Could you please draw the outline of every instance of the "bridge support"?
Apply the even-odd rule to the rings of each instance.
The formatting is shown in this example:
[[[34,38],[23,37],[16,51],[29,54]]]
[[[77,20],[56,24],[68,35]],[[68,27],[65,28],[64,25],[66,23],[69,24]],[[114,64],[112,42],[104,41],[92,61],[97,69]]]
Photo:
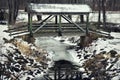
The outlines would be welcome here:
[[[55,24],[59,23],[58,22],[58,18],[56,14],[55,19]]]
[[[32,26],[32,14],[28,13],[28,30],[30,34],[28,34],[32,37],[33,37]]]
[[[89,25],[89,14],[87,14],[86,17],[86,35],[89,35],[89,27],[88,29]]]
[[[63,18],[70,23],[74,24],[79,30],[85,32],[85,30],[76,23],[69,19],[67,16],[63,15],[62,16]]]
[[[89,35],[89,29],[88,31],[89,21],[89,14],[86,14],[86,28],[85,29],[83,28],[75,22],[70,19],[70,18],[63,14],[55,15],[50,15],[42,21],[40,22],[40,26],[36,29],[33,31],[32,30],[32,18],[33,14],[28,13],[28,30],[31,37],[33,37],[33,33],[35,33],[46,25],[49,21],[55,17],[55,19],[57,15],[58,17],[58,31],[57,29],[58,33],[58,36],[62,36],[62,18],[69,22],[70,23],[74,24],[79,30],[83,32],[87,35]],[[55,23],[57,24],[56,21]]]
[[[59,16],[59,25],[58,36],[62,36],[62,31],[61,26],[62,28],[61,18],[62,18],[60,14]]]

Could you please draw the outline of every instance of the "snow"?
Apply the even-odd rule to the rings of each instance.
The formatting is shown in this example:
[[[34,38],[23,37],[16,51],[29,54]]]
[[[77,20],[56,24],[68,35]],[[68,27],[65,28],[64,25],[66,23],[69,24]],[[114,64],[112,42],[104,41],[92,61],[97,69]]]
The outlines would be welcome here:
[[[112,68],[113,69],[120,69],[120,58],[114,65]]]
[[[44,60],[46,60],[42,63],[48,62],[50,65],[50,61],[47,61],[47,59],[50,60],[50,56],[49,58],[45,56],[48,56],[47,52],[44,50],[33,45],[34,44],[29,44],[21,39],[17,38],[14,38],[16,42],[16,44],[19,44],[15,46],[16,45],[12,42],[4,43],[3,38],[5,38],[9,41],[11,39],[13,39],[13,37],[9,36],[9,34],[3,31],[8,29],[8,26],[6,25],[0,25],[0,31],[1,29],[0,33],[3,35],[0,35],[0,66],[1,68],[5,68],[6,69],[2,72],[10,72],[8,73],[12,76],[8,76],[3,74],[1,78],[0,76],[0,79],[5,80],[10,80],[8,79],[12,80],[12,79],[17,77],[17,79],[21,80],[25,80],[29,78],[29,80],[32,79],[37,78],[41,79],[43,76],[47,71],[47,68],[45,71],[45,68],[43,69],[41,62],[39,62],[36,60],[38,56],[41,56],[41,59],[44,54]],[[24,51],[22,52],[23,46],[26,51],[28,46],[29,48],[30,46],[30,50],[32,50],[33,54],[29,56],[26,56],[24,52],[23,54]],[[38,54],[40,53],[40,55],[36,55]],[[21,47],[22,49],[20,49]]]
[[[67,60],[71,62],[76,65],[83,66],[83,64],[84,64],[86,60],[90,59],[94,55],[100,54],[101,52],[106,51],[106,53],[110,52],[111,50],[115,50],[119,55],[120,53],[120,48],[119,50],[120,44],[120,39],[119,37],[120,33],[111,32],[110,35],[114,37],[114,39],[101,38],[97,38],[99,39],[93,41],[90,45],[89,47],[85,47],[85,49],[81,50],[80,48],[80,50],[76,52],[75,49],[68,49],[67,51],[66,47],[69,46],[76,46],[77,44],[77,42],[76,42],[79,38],[79,36],[75,36],[74,39],[71,35],[71,37],[66,36],[58,37],[38,37],[36,38],[36,42],[37,46],[40,46],[48,51],[49,54],[51,54],[51,56],[53,60],[53,61],[62,60]],[[108,60],[108,66],[107,64],[106,69],[108,69],[112,64],[115,60],[117,58],[111,58],[106,55],[102,55],[106,58],[110,58]],[[118,60],[111,69],[119,69],[119,64],[120,66],[119,60]],[[85,70],[82,66],[79,70],[81,72],[85,72]],[[85,74],[84,73],[83,78],[85,77],[89,77],[90,76]],[[91,55],[86,59],[85,60],[85,56],[87,56],[87,55]],[[82,56],[79,59],[78,56],[77,58],[78,54]],[[116,77],[113,77],[113,79],[117,77],[118,79],[117,75]],[[54,64],[49,65],[51,66]],[[110,71],[109,74],[111,73]],[[105,33],[107,33],[106,31]],[[112,74],[113,76],[113,73]]]
[[[44,55],[44,59],[45,60],[49,58],[45,57],[49,55],[46,55],[42,54],[41,50],[39,51],[36,47],[36,46],[31,45],[33,44],[29,44],[23,41],[19,40],[17,40],[22,42],[20,43],[26,45],[30,46],[34,46],[30,49],[35,49],[37,52],[36,53],[33,51],[32,55],[27,56],[23,53],[22,52],[21,50],[19,53],[20,48],[19,50],[19,47],[14,45],[10,43],[7,43],[3,44],[3,45],[0,49],[1,53],[0,51],[0,64],[2,64],[6,66],[6,70],[4,71],[8,70],[9,72],[9,74],[13,75],[13,73],[16,78],[18,75],[18,79],[21,80],[26,80],[28,78],[33,79],[43,75],[45,74],[42,74],[46,72],[45,68],[41,67],[43,66],[40,61],[39,63],[36,59],[39,55],[35,54],[38,53],[40,53],[42,57]],[[10,63],[8,66],[7,62],[9,62]],[[13,77],[7,77],[10,79]],[[47,60],[46,63],[47,65]],[[3,75],[6,76],[8,75]],[[10,62],[9,61],[10,59]]]
[[[105,39],[105,38],[100,38],[92,43],[90,46],[90,47],[87,47],[85,48],[88,51],[88,53],[93,53],[96,50],[96,54],[98,54],[103,51],[109,52],[110,50],[114,50],[117,51],[118,53],[120,53],[120,50],[119,47],[120,47],[120,39],[119,39],[120,36],[117,36],[117,35],[120,35],[120,33],[114,33],[114,32],[110,33],[112,37],[112,36],[115,37],[114,39]],[[116,36],[116,37],[115,36]]]
[[[110,80],[119,80],[120,79],[120,75],[114,77]]]
[[[10,34],[3,31],[8,30],[8,26],[6,25],[0,25],[0,35],[1,33],[0,38],[0,44],[3,44],[4,40],[3,42],[3,38],[12,39],[10,38],[13,38],[8,35]]]
[[[52,38],[46,37],[47,38],[43,37],[41,40],[41,38],[37,38],[36,41],[37,46],[39,46],[40,44],[40,46],[48,51],[53,51],[53,56],[52,54],[53,58],[53,61],[57,61],[61,59],[63,59],[70,60],[68,59],[72,60],[73,59],[67,58],[65,57],[69,57],[71,56],[67,54],[69,53],[66,51],[66,46],[68,46],[68,45],[60,42]]]
[[[118,55],[120,55],[120,33],[112,32],[109,34],[115,38],[113,39],[100,38],[92,42],[92,43],[89,47],[85,47],[85,49],[84,50],[80,50],[76,52],[75,49],[67,49],[68,46],[75,46],[77,45],[77,41],[79,38],[79,36],[75,36],[72,41],[68,36],[66,37],[37,37],[36,40],[36,45],[40,47],[41,48],[46,49],[49,54],[48,58],[52,59],[52,62],[48,62],[49,65],[47,66],[49,67],[53,66],[53,61],[62,60],[67,60],[72,62],[77,65],[81,66],[85,63],[85,61],[93,57],[92,56],[92,55],[96,55],[104,51],[107,53],[111,50],[113,50],[117,51]],[[12,37],[8,35],[10,34],[3,31],[8,29],[8,26],[6,25],[0,25],[0,59],[0,61],[3,65],[7,60],[8,62],[8,58],[5,58],[7,57],[1,55],[2,54],[7,55],[8,50],[12,53],[16,52],[14,50],[14,49],[18,49],[13,44],[9,43],[4,44],[3,38],[7,38],[8,40],[12,38]],[[109,22],[120,23],[120,14],[116,13],[117,14],[107,13],[107,21]],[[27,14],[19,14],[17,20],[22,22],[26,22],[27,20]],[[116,75],[110,80],[119,80],[120,78],[120,73],[116,71],[109,72],[107,73],[111,74],[115,73]],[[90,16],[90,21],[97,21],[97,13],[91,13]],[[26,80],[27,77],[33,78],[33,76],[26,74],[21,74],[20,79],[21,80]],[[113,63],[111,62],[114,62],[115,58],[109,58],[107,62],[108,62],[108,64],[106,68],[107,70]],[[120,58],[114,65],[111,69],[120,69]],[[44,74],[42,70],[40,74],[35,75],[36,79],[38,76],[38,79],[42,78]],[[31,44],[26,43],[19,39],[18,40],[19,42],[23,42],[23,44],[28,45],[30,46]],[[29,63],[24,64],[28,67],[29,67],[34,64]],[[85,72],[85,70],[82,66],[79,70],[79,71],[84,72]],[[87,55],[91,55],[88,58],[88,59],[84,59],[84,55],[85,56]],[[35,46],[31,46],[31,49],[37,50]],[[15,53],[15,56],[13,58],[14,60],[17,54],[17,56],[21,56],[17,53]],[[87,77],[89,76],[85,73],[82,78]],[[18,62],[17,64],[11,63],[11,67],[12,66],[18,65]],[[41,66],[41,64],[40,64],[35,61],[33,62]],[[33,19],[36,20],[36,15],[34,15]],[[19,74],[14,71],[12,72],[11,70],[11,73]],[[78,54],[82,56],[79,59],[78,56],[77,58]],[[73,16],[75,20],[78,16]],[[26,59],[25,55],[21,55],[25,58]],[[35,59],[32,57],[30,57],[30,59]],[[24,71],[21,71],[21,73],[24,73]],[[43,71],[47,72],[47,70],[45,70]],[[34,71],[32,72],[36,73],[36,71]],[[43,18],[45,17],[47,16],[43,16]],[[34,70],[33,68],[30,70]],[[30,71],[26,71],[26,73],[28,72]],[[107,57],[106,54],[105,56]],[[66,7],[65,5],[64,7]]]
[[[1,51],[3,54],[7,54],[7,50],[10,50],[10,52],[14,53],[14,50],[9,47],[11,47],[15,48],[15,46],[13,44],[7,43],[3,45],[1,49]]]
[[[87,5],[84,5],[78,4],[79,5],[75,4],[61,4],[63,5],[59,4],[37,4],[31,3],[29,6],[29,8],[33,11],[43,13],[48,13],[46,12],[52,13],[56,12],[59,13],[71,12],[69,13],[73,12],[78,13],[76,12],[85,13],[83,12],[88,13],[86,12],[91,12],[91,8]]]
[[[105,54],[103,54],[104,58],[108,59],[107,60],[107,64],[106,69],[107,71],[109,67],[110,69],[111,70],[115,70],[115,73],[114,71],[108,71],[108,74],[111,75],[112,75],[112,76],[111,80],[118,80],[120,79],[119,75],[120,75],[119,71],[120,69],[120,61],[119,57],[116,57],[113,58],[108,55],[111,50],[113,50],[117,52],[117,55],[115,56],[119,56],[120,54],[120,33],[112,32],[109,34],[114,37],[114,39],[102,38],[98,38],[98,39],[93,41],[89,46],[90,47],[85,47],[85,48],[81,50],[81,49],[77,51],[80,56],[81,54],[80,60],[79,58],[79,62],[82,66],[88,59],[89,62],[89,59],[93,59],[95,55],[100,54],[105,51]],[[84,55],[90,55],[87,59],[83,58],[86,56]],[[110,68],[110,67],[112,64],[113,66]],[[118,58],[118,60],[116,59]]]
[[[120,33],[118,32],[112,32],[109,34],[115,38],[118,38],[119,40],[120,36]]]
[[[106,14],[106,18],[107,20],[105,21],[112,23],[116,23],[120,24],[120,13],[119,15],[120,12],[113,11],[111,12],[107,11]],[[17,22],[27,22],[28,20],[28,18],[27,13],[19,13],[17,18]],[[90,12],[89,21],[92,22],[98,22],[98,12],[92,12],[91,14]],[[80,19],[79,15],[72,15],[72,20],[75,22],[79,22],[80,21],[79,17]],[[33,15],[33,21],[36,21],[37,20],[37,16],[35,15]],[[42,15],[41,13],[42,19],[44,19],[49,15]],[[56,19],[53,19],[50,21],[55,22],[54,20]],[[62,22],[66,22],[63,18],[62,21]],[[102,20],[102,12],[101,14],[101,22]],[[85,22],[86,21],[86,17],[84,17]],[[39,11],[39,7],[38,9],[34,9],[37,10]],[[84,9],[83,7],[82,9]],[[35,8],[36,8],[36,7],[35,6]],[[56,11],[56,10],[55,9],[55,11]]]
[[[106,14],[106,22],[115,23],[120,23],[120,13],[119,15],[120,12],[113,11],[111,12],[107,11]],[[94,13],[90,13],[90,18],[89,16],[90,22],[98,22],[98,12],[92,12]],[[101,12],[101,21],[103,21],[103,16]]]
[[[18,13],[17,19],[16,19],[18,23],[21,22],[27,22],[28,20],[28,14],[26,13],[19,12],[21,13]],[[33,15],[33,21],[37,21],[37,16],[35,15]]]
[[[74,42],[77,41],[79,38],[79,36],[73,36],[75,37],[69,36],[64,36],[62,37],[56,36],[54,39],[58,41],[63,40],[63,43],[70,45],[74,45],[74,46],[78,43]],[[68,40],[71,38],[72,41]]]

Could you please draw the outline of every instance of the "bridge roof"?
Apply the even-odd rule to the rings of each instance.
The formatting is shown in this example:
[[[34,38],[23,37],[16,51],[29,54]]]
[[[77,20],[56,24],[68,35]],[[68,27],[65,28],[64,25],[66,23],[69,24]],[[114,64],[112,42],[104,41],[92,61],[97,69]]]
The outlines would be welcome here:
[[[30,3],[28,6],[28,12],[33,12],[45,14],[56,13],[60,14],[61,13],[65,14],[65,13],[69,14],[76,13],[74,14],[83,13],[88,13],[92,12],[91,8],[87,5],[83,4],[40,4]]]

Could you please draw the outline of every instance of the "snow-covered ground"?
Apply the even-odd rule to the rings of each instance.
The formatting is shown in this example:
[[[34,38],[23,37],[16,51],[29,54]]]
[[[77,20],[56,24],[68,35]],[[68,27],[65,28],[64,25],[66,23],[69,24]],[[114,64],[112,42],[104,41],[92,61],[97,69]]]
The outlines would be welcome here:
[[[93,53],[94,51],[95,50],[96,50],[96,54],[97,54],[103,51],[109,52],[110,50],[114,50],[118,52],[119,54],[120,52],[120,48],[119,50],[120,44],[120,33],[111,32],[110,35],[114,37],[114,39],[98,38],[98,40],[93,41],[93,43],[89,46],[91,47],[87,47],[85,48],[88,52],[89,53]]]
[[[114,37],[114,39],[102,38],[98,38],[98,39],[93,41],[89,46],[90,47],[85,47],[85,48],[81,50],[81,49],[77,51],[79,56],[79,63],[82,63],[80,64],[85,66],[84,67],[85,70],[87,65],[88,71],[88,73],[90,69],[90,71],[90,73],[93,77],[96,73],[97,74],[99,75],[102,70],[106,70],[105,71],[108,75],[103,75],[103,76],[107,76],[108,77],[109,74],[110,80],[118,80],[120,79],[119,75],[120,63],[119,64],[120,59],[119,54],[120,56],[120,33],[111,32],[110,34]],[[91,69],[89,68],[94,65],[95,68],[93,69]],[[105,63],[100,63],[103,61]],[[102,66],[100,65],[104,65],[104,67]],[[92,70],[93,72],[92,74],[91,72]],[[98,70],[95,69],[98,68]],[[100,76],[102,77],[102,75]]]
[[[8,29],[8,26],[6,25],[0,25],[0,55],[0,80],[27,80],[27,79],[29,80],[37,78],[39,79],[43,78],[43,76],[46,72],[47,74],[48,65],[51,61],[51,58],[46,56],[48,56],[48,53],[44,50],[33,45],[34,44],[29,44],[26,42],[18,38],[14,39],[11,37],[10,37],[8,33],[7,33],[3,31]],[[4,37],[4,41],[3,39]]]
[[[120,25],[120,12],[118,11],[119,12],[114,11],[108,12],[110,11],[106,12],[106,22],[115,23],[119,23]],[[98,12],[93,12],[92,14],[91,12],[89,19],[90,17],[90,21],[92,21],[97,22],[98,20]],[[103,16],[101,12],[101,22],[103,20]]]
[[[3,37],[9,39],[13,38],[9,36],[9,35],[10,34],[3,31],[8,30],[8,26],[6,25],[0,25],[0,44],[3,44],[4,40],[3,42]]]

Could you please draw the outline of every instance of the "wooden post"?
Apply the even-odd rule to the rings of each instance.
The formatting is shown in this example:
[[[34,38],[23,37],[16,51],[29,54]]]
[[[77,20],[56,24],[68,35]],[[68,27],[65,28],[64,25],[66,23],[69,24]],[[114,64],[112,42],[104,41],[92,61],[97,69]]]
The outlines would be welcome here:
[[[55,69],[54,72],[55,70],[54,75],[54,80],[57,80],[57,71],[55,67]]]
[[[55,24],[58,24],[58,17],[59,16],[55,15]],[[57,32],[57,28],[55,29]],[[55,26],[57,27],[59,26]]]
[[[61,19],[61,15],[59,15],[59,27],[58,36],[62,36],[62,31],[61,26],[62,28]]]
[[[90,34],[89,33],[89,28],[88,30],[89,24],[89,14],[87,14],[86,17],[87,21],[86,19],[86,35]]]
[[[32,16],[29,12],[28,14],[28,31],[30,32],[30,36],[33,37],[32,26]]]
[[[59,66],[58,71],[58,80],[61,80],[61,76],[60,78],[61,75],[61,71],[60,73],[61,68]]]

